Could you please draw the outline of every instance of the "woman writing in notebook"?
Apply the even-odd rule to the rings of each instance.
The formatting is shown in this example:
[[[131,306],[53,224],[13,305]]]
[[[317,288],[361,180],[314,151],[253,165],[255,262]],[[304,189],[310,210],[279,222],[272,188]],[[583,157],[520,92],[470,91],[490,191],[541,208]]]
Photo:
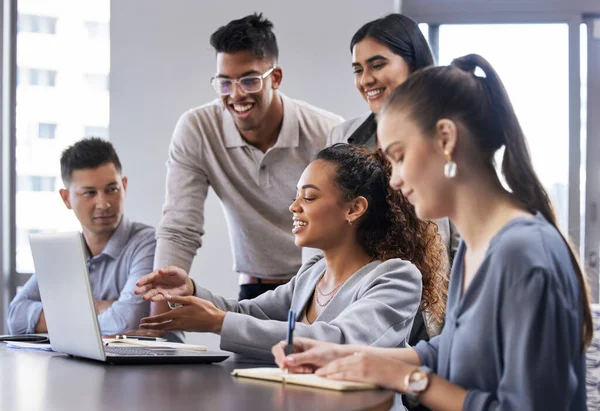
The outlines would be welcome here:
[[[321,151],[301,176],[297,188],[297,196],[290,207],[293,218],[289,221],[297,245],[318,248],[323,252],[305,263],[298,273],[290,282],[251,300],[237,301],[213,295],[210,291],[195,285],[184,271],[170,266],[139,279],[137,294],[145,293],[144,298],[184,305],[164,314],[142,319],[141,327],[146,329],[212,332],[221,334],[221,349],[254,356],[272,358],[271,346],[286,336],[288,309],[299,313],[294,335],[316,338],[331,342],[364,344],[382,347],[405,346],[418,307],[429,310],[437,321],[441,321],[445,302],[445,286],[446,254],[435,224],[419,220],[413,209],[403,196],[389,187],[390,165],[381,153],[369,153],[365,148],[338,144]]]
[[[459,229],[462,239],[454,263],[450,283],[445,327],[440,335],[413,348],[379,349],[355,345],[343,346],[305,339],[294,341],[295,354],[286,357],[281,343],[273,348],[277,363],[296,372],[316,372],[320,376],[375,383],[418,396],[420,402],[433,410],[585,410],[585,347],[590,343],[593,330],[586,280],[574,252],[557,228],[555,215],[547,194],[534,172],[524,136],[501,80],[488,62],[480,56],[469,55],[455,60],[450,66],[425,69],[413,75],[394,92],[380,113],[378,135],[381,146],[393,165],[392,186],[403,193],[423,219],[449,216]],[[504,189],[495,170],[494,155],[501,146],[505,148],[502,171],[510,191]],[[475,68],[482,69],[483,76],[475,75]]]

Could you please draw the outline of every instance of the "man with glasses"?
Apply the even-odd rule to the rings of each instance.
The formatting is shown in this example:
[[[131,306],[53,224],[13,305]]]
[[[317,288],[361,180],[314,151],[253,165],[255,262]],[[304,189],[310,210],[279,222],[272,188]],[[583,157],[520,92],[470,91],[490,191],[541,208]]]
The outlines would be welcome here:
[[[189,110],[180,119],[175,129],[169,150],[166,192],[163,216],[157,231],[157,247],[154,269],[169,274],[169,266],[177,266],[188,272],[197,249],[201,246],[204,222],[204,205],[210,185],[223,203],[233,251],[235,270],[239,273],[240,299],[253,298],[288,281],[301,266],[301,250],[294,245],[292,218],[288,208],[295,196],[298,179],[315,154],[324,147],[329,131],[342,121],[341,117],[283,95],[279,91],[283,75],[282,69],[277,65],[278,49],[272,23],[260,14],[253,14],[225,25],[212,34],[210,41],[216,52],[217,72],[210,82],[220,98],[203,106]],[[153,313],[162,312],[168,309],[164,301],[153,304]],[[166,281],[170,281],[168,275],[163,275]]]

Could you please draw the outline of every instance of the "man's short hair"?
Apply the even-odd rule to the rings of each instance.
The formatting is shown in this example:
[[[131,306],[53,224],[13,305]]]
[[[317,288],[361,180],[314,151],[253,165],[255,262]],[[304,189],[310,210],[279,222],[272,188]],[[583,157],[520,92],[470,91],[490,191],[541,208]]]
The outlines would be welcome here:
[[[276,38],[273,32],[273,23],[263,16],[262,13],[255,13],[240,19],[231,21],[226,25],[221,27],[211,35],[210,42],[217,53],[227,53],[229,54],[241,51],[250,51],[256,58],[270,58],[277,62],[279,53]]]
[[[73,171],[82,169],[95,168],[106,164],[113,163],[117,171],[121,173],[122,167],[116,151],[111,143],[98,137],[91,137],[82,139],[66,149],[62,153],[60,161],[61,169],[61,175],[65,188],[70,183]]]

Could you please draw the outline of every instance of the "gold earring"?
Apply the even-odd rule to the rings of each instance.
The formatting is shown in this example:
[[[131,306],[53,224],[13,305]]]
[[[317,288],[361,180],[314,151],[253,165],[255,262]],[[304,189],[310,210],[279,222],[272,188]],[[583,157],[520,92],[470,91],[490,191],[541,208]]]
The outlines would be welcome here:
[[[444,153],[444,154],[446,158],[446,163],[444,167],[444,173],[445,177],[450,179],[456,177],[457,167],[457,165],[452,159],[451,153],[447,150]]]
[[[349,226],[351,227],[352,225],[352,220],[347,220]]]

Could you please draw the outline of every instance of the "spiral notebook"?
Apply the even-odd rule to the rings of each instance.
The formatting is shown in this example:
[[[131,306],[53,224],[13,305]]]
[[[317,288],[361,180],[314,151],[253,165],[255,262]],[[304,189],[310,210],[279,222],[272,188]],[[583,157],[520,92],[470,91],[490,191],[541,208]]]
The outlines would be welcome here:
[[[332,380],[321,377],[314,374],[288,374],[284,371],[278,368],[249,368],[247,369],[234,369],[230,375],[240,377],[258,379],[285,383],[326,389],[340,391],[351,391],[379,389],[379,386],[372,384],[348,381]]]

